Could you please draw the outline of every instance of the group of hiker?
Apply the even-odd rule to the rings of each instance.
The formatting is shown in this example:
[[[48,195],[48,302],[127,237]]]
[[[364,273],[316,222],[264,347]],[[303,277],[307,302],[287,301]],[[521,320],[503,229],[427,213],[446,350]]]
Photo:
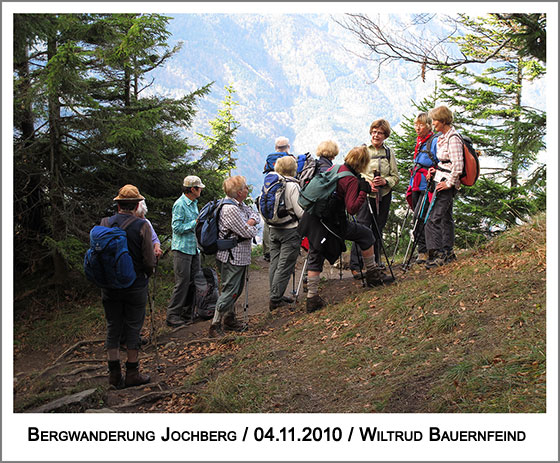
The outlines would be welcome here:
[[[247,325],[236,318],[235,303],[243,292],[248,276],[252,245],[262,222],[264,259],[269,260],[269,311],[294,302],[285,293],[302,249],[308,249],[304,269],[307,281],[306,312],[313,312],[326,305],[319,293],[320,276],[325,259],[332,264],[339,259],[347,240],[352,242],[350,265],[352,275],[372,287],[394,282],[393,272],[389,276],[380,256],[384,253],[383,232],[390,210],[393,190],[399,179],[395,153],[385,144],[391,133],[390,123],[384,119],[377,119],[369,126],[370,142],[348,150],[342,165],[333,165],[333,160],[339,153],[339,146],[332,139],[319,143],[316,156],[290,154],[290,142],[285,136],[275,140],[275,151],[267,156],[262,190],[256,201],[258,212],[245,203],[250,189],[243,175],[228,177],[223,184],[225,199],[211,201],[199,212],[198,200],[206,185],[196,174],[184,177],[182,195],[175,201],[172,211],[172,249],[175,284],[166,315],[166,323],[172,327],[182,326],[193,320],[195,277],[201,270],[201,250],[215,254],[221,285],[209,331],[209,336],[222,336],[225,331],[243,331]],[[148,280],[161,253],[160,243],[150,223],[145,218],[145,199],[134,185],[124,185],[115,199],[118,213],[101,221],[96,228],[99,235],[98,249],[106,233],[119,231],[127,244],[134,275],[131,282],[118,286],[100,283],[107,324],[106,346],[109,366],[109,383],[117,387],[145,384],[151,379],[138,371],[138,354],[141,344],[140,331],[144,322],[148,291]],[[446,264],[456,258],[453,249],[454,240],[453,199],[459,187],[463,166],[463,142],[453,126],[453,114],[446,106],[440,106],[427,113],[419,113],[414,124],[417,136],[409,185],[406,196],[414,215],[413,239],[418,248],[417,263],[430,268]],[[127,350],[126,375],[122,377],[118,348],[124,342]],[[86,276],[89,257],[86,253]]]

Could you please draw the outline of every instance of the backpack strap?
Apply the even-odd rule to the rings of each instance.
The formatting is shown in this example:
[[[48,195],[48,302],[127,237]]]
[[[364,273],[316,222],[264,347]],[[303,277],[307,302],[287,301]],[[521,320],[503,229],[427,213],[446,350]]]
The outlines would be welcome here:
[[[449,138],[448,142],[448,146],[449,146],[449,142],[451,138],[451,137],[456,136],[458,137],[464,150],[464,141],[462,136],[458,133],[453,133]],[[442,172],[451,173],[451,171],[452,170],[443,168],[444,167],[437,166],[436,168]],[[450,164],[452,160],[443,160],[439,162],[442,164]]]
[[[118,225],[116,215],[114,220],[111,220],[112,217],[106,217],[102,220],[100,224],[103,226],[110,227],[108,228],[118,227],[122,229],[122,230],[126,230],[127,228],[138,220],[144,220],[132,215],[124,221],[121,225]]]
[[[217,218],[219,218],[219,215],[224,205],[231,205],[237,207],[239,207],[237,203],[236,203],[232,200],[228,198],[223,198],[218,206],[218,207],[215,212]],[[230,238],[234,236],[237,236],[237,243],[249,240],[251,238],[247,238],[241,237],[233,232],[234,231],[229,230],[227,234],[226,234],[224,238]],[[231,255],[231,249],[230,251],[229,249],[230,253]]]
[[[428,138],[424,144],[424,145],[426,149],[425,151],[421,150],[418,154],[423,153],[427,154],[430,159],[432,162],[433,166],[437,166],[438,162],[433,156],[431,152],[431,145],[433,141],[437,134],[435,133]]]
[[[390,161],[390,149],[384,144],[383,143],[384,150],[385,148],[386,158],[389,163]]]

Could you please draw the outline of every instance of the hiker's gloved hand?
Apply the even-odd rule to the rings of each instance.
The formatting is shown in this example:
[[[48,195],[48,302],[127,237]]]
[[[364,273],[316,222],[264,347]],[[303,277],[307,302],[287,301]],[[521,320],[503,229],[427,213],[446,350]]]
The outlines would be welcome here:
[[[363,191],[369,194],[372,192],[372,188],[370,182],[363,177],[360,176],[359,179],[359,191]]]

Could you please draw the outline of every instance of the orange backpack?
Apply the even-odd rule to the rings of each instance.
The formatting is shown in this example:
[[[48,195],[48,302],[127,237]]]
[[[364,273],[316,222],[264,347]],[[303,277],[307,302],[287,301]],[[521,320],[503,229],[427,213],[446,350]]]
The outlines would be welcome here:
[[[463,146],[463,169],[459,179],[461,183],[466,186],[470,186],[474,185],[480,174],[479,153],[473,146],[471,139],[467,136],[462,136],[458,133],[453,135],[458,136]],[[445,161],[441,162],[445,164]]]

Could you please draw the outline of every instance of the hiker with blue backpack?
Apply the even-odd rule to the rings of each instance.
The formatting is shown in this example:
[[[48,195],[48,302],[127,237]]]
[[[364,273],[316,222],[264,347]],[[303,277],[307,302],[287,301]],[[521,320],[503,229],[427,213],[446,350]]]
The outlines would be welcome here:
[[[195,228],[199,212],[198,207],[198,200],[205,186],[198,176],[191,175],[184,178],[182,187],[183,193],[175,202],[172,209],[172,240],[173,264],[175,283],[173,292],[167,308],[166,322],[169,327],[180,327],[192,322],[192,316],[195,287],[194,277],[201,270],[200,255],[195,234]]]
[[[367,170],[371,158],[365,146],[353,148],[346,156],[343,165],[334,166],[329,170],[314,177],[302,191],[298,202],[305,211],[298,227],[300,234],[309,238],[307,299],[306,310],[309,314],[325,306],[325,301],[319,296],[319,284],[325,258],[332,264],[338,260],[345,247],[345,240],[351,240],[357,243],[361,250],[367,271],[365,277],[368,286],[376,286],[380,279],[379,269],[375,261],[373,248],[374,240],[372,230],[366,226],[347,220],[347,213],[353,215],[357,213],[365,202],[368,194],[376,190],[372,182],[367,180],[360,175]]]
[[[150,376],[139,373],[139,350],[141,346],[140,332],[143,326],[148,295],[148,279],[153,273],[156,264],[151,229],[147,221],[134,216],[140,201],[144,199],[136,186],[128,184],[120,189],[118,194],[114,199],[118,208],[117,214],[102,219],[100,225],[93,228],[91,232],[92,249],[86,255],[84,264],[87,277],[102,288],[102,299],[107,325],[106,345],[109,371],[109,384],[117,388],[141,385],[150,382]],[[120,338],[123,331],[126,337],[127,358],[126,363],[126,374],[123,381],[120,358]],[[117,244],[119,237],[112,241],[121,251],[111,251],[111,242],[104,243],[103,236],[115,235],[116,232],[123,237],[122,245]]]
[[[430,206],[425,227],[425,235],[428,252],[428,260],[425,265],[427,269],[437,267],[456,260],[456,256],[453,250],[455,234],[455,229],[453,217],[453,200],[461,184],[460,178],[462,174],[464,165],[462,138],[453,126],[453,114],[447,106],[439,106],[429,111],[434,130],[441,133],[438,138],[437,145],[437,151],[439,162],[437,168],[431,167],[428,172],[428,179],[433,178],[435,189]]]
[[[215,311],[209,331],[209,337],[219,337],[225,335],[224,331],[242,331],[247,328],[246,324],[240,323],[235,316],[235,303],[243,291],[248,275],[248,268],[251,261],[251,254],[252,240],[257,234],[257,224],[261,221],[258,213],[244,203],[248,195],[249,188],[243,175],[226,178],[223,184],[223,188],[227,197],[223,201],[220,209],[218,223],[218,238],[224,245],[228,239],[233,242],[233,247],[223,245],[216,251],[216,259],[221,278],[221,292],[216,305]]]
[[[278,158],[289,155],[290,144],[289,139],[283,136],[278,136],[275,141],[275,151],[267,155],[263,170],[263,174],[267,174],[274,171],[275,164]],[[269,235],[270,231],[268,224],[263,219],[263,237],[262,242],[263,252],[263,256],[266,261],[270,261],[270,239]]]
[[[414,165],[411,172],[411,176],[408,188],[405,195],[407,201],[410,207],[414,212],[414,219],[413,235],[418,251],[418,257],[415,262],[417,264],[425,264],[428,259],[428,254],[426,245],[424,221],[429,205],[432,196],[432,192],[428,191],[428,170],[432,167],[436,167],[438,163],[437,152],[437,142],[439,134],[432,131],[432,120],[428,113],[422,112],[417,115],[414,124],[414,128],[417,134],[417,138],[413,155]]]
[[[389,215],[392,197],[392,191],[399,179],[398,169],[394,152],[385,144],[385,140],[391,135],[391,128],[389,122],[384,119],[377,119],[371,123],[369,131],[371,138],[371,143],[366,147],[370,158],[369,163],[363,175],[367,180],[371,180],[375,189],[368,197],[356,216],[357,222],[371,228],[375,239],[374,249],[376,262],[381,272],[381,283],[387,283],[394,281],[392,277],[385,275],[381,258],[381,254],[383,250],[383,231]],[[351,252],[350,266],[353,276],[357,279],[361,277],[361,265],[358,246],[354,243]]]
[[[296,159],[290,156],[286,156],[278,159],[275,164],[274,174],[268,174],[265,178],[265,185],[261,194],[259,203],[268,198],[268,205],[272,215],[266,213],[263,207],[261,213],[270,227],[270,254],[271,258],[269,270],[269,283],[270,293],[269,310],[274,310],[281,306],[295,302],[294,300],[284,295],[298,258],[301,238],[297,229],[298,223],[304,212],[297,202],[300,194],[300,187],[298,182],[295,178],[297,167]],[[270,179],[271,185],[267,188],[267,177],[274,177],[274,180]],[[275,184],[279,187],[274,190]]]

